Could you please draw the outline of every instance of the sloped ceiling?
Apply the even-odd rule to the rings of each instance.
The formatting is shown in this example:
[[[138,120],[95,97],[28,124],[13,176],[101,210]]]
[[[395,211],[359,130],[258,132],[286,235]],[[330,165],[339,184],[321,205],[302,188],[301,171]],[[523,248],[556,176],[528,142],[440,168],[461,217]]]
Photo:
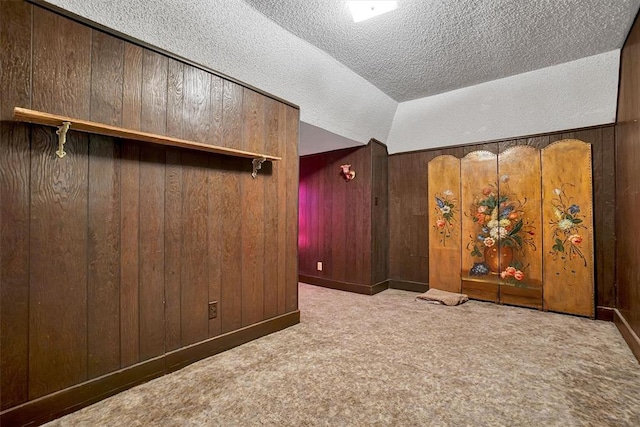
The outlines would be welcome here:
[[[248,4],[287,30],[321,49],[370,82],[398,102],[421,98],[610,51],[621,47],[640,5],[640,0],[544,0],[526,1],[504,0],[399,0],[397,10],[354,24],[344,0],[243,0]]]

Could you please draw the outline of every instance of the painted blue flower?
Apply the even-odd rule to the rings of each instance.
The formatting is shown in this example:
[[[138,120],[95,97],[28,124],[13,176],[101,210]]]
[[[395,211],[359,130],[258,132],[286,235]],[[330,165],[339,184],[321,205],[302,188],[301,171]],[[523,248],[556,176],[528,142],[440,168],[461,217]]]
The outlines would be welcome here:
[[[490,231],[488,227],[483,227],[482,230],[482,232],[486,234],[486,233],[490,233],[488,232]]]
[[[502,210],[500,217],[502,218],[506,218],[514,209],[515,208],[511,205],[509,205]]]
[[[442,209],[445,205],[445,204],[443,200],[437,197],[435,197],[436,202],[439,208]]]
[[[478,235],[477,238],[479,241],[484,241],[485,237],[482,235]]]
[[[570,206],[568,210],[571,215],[574,215],[580,212],[580,207],[577,205],[574,204]]]
[[[486,263],[482,262],[480,263],[475,263],[472,267],[469,272],[471,276],[481,276],[489,274],[490,270]]]

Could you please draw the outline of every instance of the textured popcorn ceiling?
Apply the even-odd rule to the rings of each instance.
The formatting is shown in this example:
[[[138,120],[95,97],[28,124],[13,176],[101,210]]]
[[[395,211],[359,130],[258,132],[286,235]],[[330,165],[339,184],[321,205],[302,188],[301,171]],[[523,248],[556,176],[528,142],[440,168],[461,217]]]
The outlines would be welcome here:
[[[425,97],[621,48],[627,33],[640,5],[640,0],[493,0],[399,0],[398,10],[358,23],[354,23],[344,0],[243,0],[248,4],[292,33],[323,50],[367,80],[398,102]]]

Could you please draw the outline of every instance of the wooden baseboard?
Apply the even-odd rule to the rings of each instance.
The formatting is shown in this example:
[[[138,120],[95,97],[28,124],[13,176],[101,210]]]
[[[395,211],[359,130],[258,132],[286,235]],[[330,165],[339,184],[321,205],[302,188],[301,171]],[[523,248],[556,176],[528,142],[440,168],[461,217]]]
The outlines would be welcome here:
[[[393,289],[405,290],[407,291],[423,293],[429,289],[429,285],[426,283],[399,280],[393,279],[389,279],[389,287]]]
[[[8,409],[0,413],[0,426],[33,426],[42,424],[90,405],[120,392],[179,369],[197,361],[294,325],[300,322],[300,311],[292,312],[186,347],[68,388]]]
[[[305,283],[318,286],[339,290],[362,294],[369,295],[373,295],[389,288],[388,281],[384,281],[376,284],[370,285],[353,283],[334,280],[312,276],[299,274],[299,281]]]
[[[597,306],[596,311],[596,319],[599,320],[607,321],[612,322],[614,321],[614,309],[610,307],[601,306]]]
[[[632,352],[640,364],[640,337],[636,334],[627,321],[618,309],[613,309],[614,313],[614,322],[624,339],[630,348]]]

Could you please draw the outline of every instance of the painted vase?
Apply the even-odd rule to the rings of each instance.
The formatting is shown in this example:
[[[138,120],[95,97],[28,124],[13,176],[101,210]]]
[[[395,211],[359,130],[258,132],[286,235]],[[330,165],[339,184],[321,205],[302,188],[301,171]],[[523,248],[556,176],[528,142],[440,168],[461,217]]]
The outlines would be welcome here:
[[[485,247],[484,252],[484,257],[485,263],[493,274],[498,274],[506,269],[510,264],[513,259],[513,248],[509,246],[498,247],[498,244],[490,247]]]

